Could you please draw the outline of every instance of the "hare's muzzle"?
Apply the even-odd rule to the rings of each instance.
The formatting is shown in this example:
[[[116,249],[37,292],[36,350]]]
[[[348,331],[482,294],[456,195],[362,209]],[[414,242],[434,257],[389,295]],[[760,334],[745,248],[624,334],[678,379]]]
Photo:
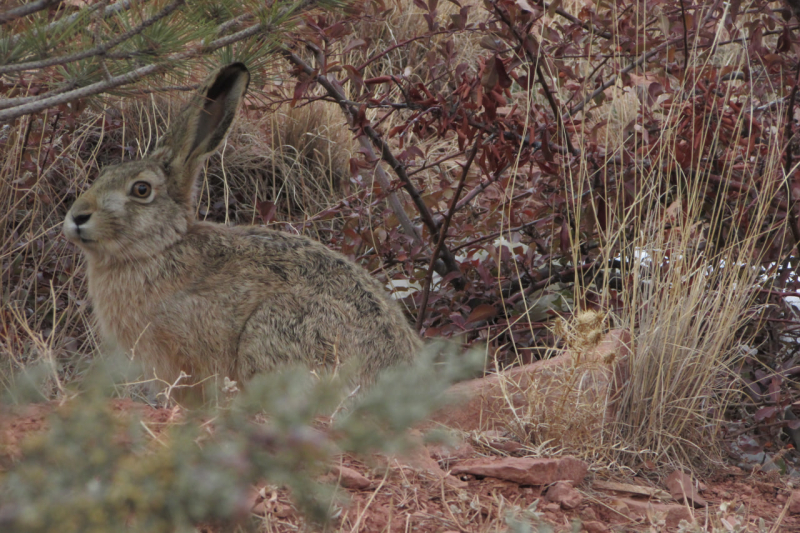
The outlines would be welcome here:
[[[74,211],[74,206],[66,216],[63,227],[63,233],[67,239],[76,244],[86,244],[94,241],[89,236],[89,230],[92,213],[86,212]]]

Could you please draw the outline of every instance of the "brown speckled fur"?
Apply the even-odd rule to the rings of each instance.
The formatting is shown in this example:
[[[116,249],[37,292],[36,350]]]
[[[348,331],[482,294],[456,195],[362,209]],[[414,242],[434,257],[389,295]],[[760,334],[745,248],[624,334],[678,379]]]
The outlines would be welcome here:
[[[195,182],[201,164],[220,144],[246,91],[250,75],[242,64],[233,64],[216,71],[178,118],[152,155],[146,159],[105,168],[92,187],[75,202],[65,220],[64,234],[83,249],[87,258],[89,290],[101,336],[105,343],[131,353],[160,379],[172,383],[183,369],[196,382],[215,375],[243,382],[257,372],[269,371],[283,364],[303,363],[315,369],[353,360],[358,366],[358,382],[368,385],[382,368],[411,360],[422,344],[398,307],[368,273],[339,254],[310,239],[257,227],[230,227],[195,220],[193,212]],[[143,199],[134,197],[133,187],[140,182],[148,183],[153,193]]]

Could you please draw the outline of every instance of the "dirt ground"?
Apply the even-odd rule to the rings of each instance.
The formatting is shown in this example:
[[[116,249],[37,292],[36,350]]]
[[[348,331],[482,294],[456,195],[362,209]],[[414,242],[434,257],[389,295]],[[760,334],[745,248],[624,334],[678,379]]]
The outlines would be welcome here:
[[[486,449],[464,441],[454,447],[439,445],[421,446],[404,456],[356,458],[348,456],[339,457],[325,478],[346,493],[342,506],[334,508],[334,530],[375,532],[392,531],[447,532],[479,532],[505,529],[512,519],[527,520],[534,525],[550,524],[555,531],[620,532],[649,531],[677,531],[681,520],[693,521],[699,527],[690,531],[712,531],[715,526],[721,531],[758,531],[761,518],[768,532],[800,531],[800,490],[793,495],[793,481],[776,473],[751,473],[735,467],[724,468],[696,484],[703,506],[680,503],[671,497],[665,481],[635,477],[610,479],[591,470],[572,490],[570,484],[560,484],[566,496],[547,486],[525,486],[511,481],[469,474],[452,475],[448,473],[459,466],[488,460]],[[21,458],[20,444],[27,435],[43,430],[55,403],[41,403],[4,411],[0,423],[0,468],[5,469]],[[252,514],[263,521],[265,531],[296,531],[303,528],[303,521],[293,506],[290,495],[282,487],[260,486],[253,489]],[[127,400],[115,400],[112,405],[117,413],[137,413],[156,434],[175,422],[177,410],[154,408]],[[203,532],[213,533],[215,528],[201,528]]]

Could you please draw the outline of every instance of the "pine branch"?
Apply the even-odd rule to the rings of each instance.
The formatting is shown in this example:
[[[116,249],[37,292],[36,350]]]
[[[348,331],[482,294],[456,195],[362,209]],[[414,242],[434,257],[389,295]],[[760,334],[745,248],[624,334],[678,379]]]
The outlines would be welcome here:
[[[36,96],[19,97],[4,99],[0,100],[0,110],[11,108],[18,106],[40,101],[46,98],[60,94],[62,94],[77,88],[77,82],[69,82],[58,88]]]
[[[218,49],[252,37],[261,33],[269,33],[276,28],[271,25],[266,26],[260,23],[236,33],[213,41],[205,46],[196,45],[188,50],[170,55],[160,62],[142,67],[118,76],[108,78],[90,85],[62,92],[55,94],[51,92],[33,97],[25,97],[0,101],[0,115],[0,122],[8,121],[29,114],[40,112],[50,107],[61,105],[83,98],[100,94],[119,87],[133,83],[153,74],[165,71],[175,63],[208,54]]]
[[[55,32],[73,23],[81,17],[93,13],[104,5],[101,3],[81,9],[81,10],[69,16],[55,20],[40,30],[44,34]],[[104,8],[103,17],[107,17],[113,14],[130,8],[132,0],[120,0],[120,1]],[[8,49],[16,45],[26,34],[20,33],[11,36],[0,44],[0,48]]]
[[[57,65],[63,65],[96,56],[105,56],[107,51],[125,41],[140,33],[160,20],[164,18],[176,10],[184,4],[186,0],[175,0],[154,16],[144,21],[134,28],[102,44],[91,49],[64,56],[60,56],[42,60],[2,66],[0,66],[0,75],[10,73],[24,71],[35,70]]]
[[[9,10],[0,14],[0,24],[6,23],[16,19],[21,18],[46,9],[53,5],[60,3],[62,0],[37,0]]]
[[[115,88],[132,83],[152,74],[166,70],[169,62],[164,62],[145,66],[115,77],[67,92],[47,97],[31,103],[18,105],[10,109],[0,111],[0,122],[12,120],[18,117],[43,111],[48,108],[65,104],[80,99],[103,93]]]

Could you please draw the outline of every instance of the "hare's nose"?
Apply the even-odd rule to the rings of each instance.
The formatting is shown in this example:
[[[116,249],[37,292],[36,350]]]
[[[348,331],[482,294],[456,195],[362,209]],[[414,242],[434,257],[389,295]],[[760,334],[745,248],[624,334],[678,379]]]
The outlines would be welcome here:
[[[76,226],[80,226],[84,224],[90,219],[91,215],[91,213],[86,213],[88,214],[73,214],[72,216],[73,220],[76,225]]]

